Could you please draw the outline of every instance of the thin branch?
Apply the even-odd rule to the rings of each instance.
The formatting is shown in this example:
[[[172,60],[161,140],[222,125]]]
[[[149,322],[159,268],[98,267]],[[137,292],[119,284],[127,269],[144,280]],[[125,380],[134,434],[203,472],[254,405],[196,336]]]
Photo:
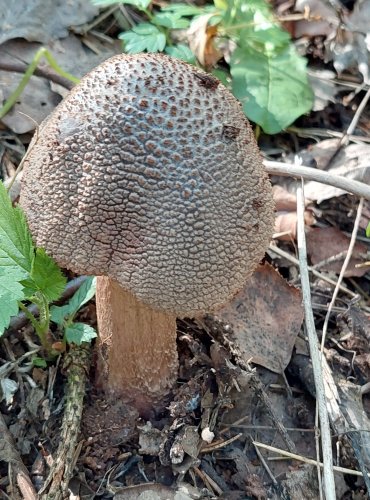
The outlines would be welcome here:
[[[328,172],[304,166],[280,162],[264,160],[264,164],[268,173],[274,175],[290,176],[318,182],[332,186],[366,199],[370,201],[370,186],[362,182],[357,181],[341,176],[332,174]]]
[[[327,410],[320,355],[311,302],[309,275],[307,267],[307,259],[304,216],[305,204],[303,189],[303,179],[302,185],[297,188],[297,240],[299,257],[302,291],[305,313],[305,321],[308,338],[316,392],[316,398],[320,420],[321,438],[323,459],[324,485],[325,496],[326,500],[335,500],[336,496],[335,491],[335,484],[333,470],[333,462],[329,419]]]
[[[74,85],[71,81],[55,72],[55,71],[48,67],[43,68],[39,68],[35,69],[34,74],[35,75],[46,79],[60,85],[69,90],[71,90]],[[27,71],[28,67],[26,63],[11,61],[5,61],[0,59],[0,70],[3,71],[19,73],[23,74]]]
[[[268,250],[288,260],[299,267],[299,260],[287,252],[278,247],[279,246],[270,245]],[[334,286],[336,286],[337,282],[328,277],[315,269],[315,268],[311,266],[307,266],[308,271],[312,273],[313,275]],[[358,295],[347,288],[340,284],[339,289],[353,298]]]
[[[324,323],[322,332],[321,351],[322,353],[324,348],[329,320],[339,292],[341,284],[350,261],[356,241],[358,231],[364,203],[364,198],[360,198],[355,221],[346,257],[343,263],[338,280],[333,293],[326,315]]]
[[[255,441],[253,441],[254,446],[276,453],[278,453],[283,456],[288,458],[309,464],[314,465],[318,465],[316,460],[299,455],[262,443]],[[338,473],[351,475],[359,477],[363,477],[362,473],[358,471],[337,466],[333,466],[333,470]],[[323,463],[319,462],[319,466],[323,469]],[[370,474],[367,475],[370,477]]]

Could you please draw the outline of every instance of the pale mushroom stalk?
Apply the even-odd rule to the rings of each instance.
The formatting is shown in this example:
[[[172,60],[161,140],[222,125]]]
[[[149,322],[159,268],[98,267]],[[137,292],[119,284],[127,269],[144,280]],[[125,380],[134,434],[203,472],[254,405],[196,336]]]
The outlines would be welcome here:
[[[155,310],[139,301],[131,293],[124,290],[117,282],[106,277],[98,277],[97,281],[96,300],[99,334],[97,356],[96,385],[113,396],[118,395],[123,396],[137,408],[140,414],[149,418],[152,408],[161,408],[176,381],[178,368],[178,360],[176,342],[176,316]]]
[[[83,78],[42,125],[25,158],[20,202],[25,212],[35,241],[57,260],[59,265],[80,274],[91,274],[107,277],[99,280],[97,298],[99,339],[98,346],[97,381],[106,394],[132,403],[146,415],[150,406],[158,409],[176,382],[177,366],[175,317],[195,316],[215,309],[226,302],[241,289],[263,256],[272,235],[274,214],[271,188],[250,126],[237,100],[216,78],[182,61],[159,54],[117,55],[106,61]]]

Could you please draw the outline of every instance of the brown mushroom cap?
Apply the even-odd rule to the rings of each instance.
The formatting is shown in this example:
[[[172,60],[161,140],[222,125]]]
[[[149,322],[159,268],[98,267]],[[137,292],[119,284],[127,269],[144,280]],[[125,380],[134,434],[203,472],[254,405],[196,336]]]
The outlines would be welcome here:
[[[273,206],[271,190],[251,129],[238,102],[218,80],[196,68],[181,61],[157,54],[117,55],[106,61],[84,77],[42,125],[25,161],[26,174],[23,179],[21,202],[37,244],[45,248],[60,265],[81,274],[107,275],[148,305],[181,316],[191,316],[211,310],[224,303],[240,289],[263,256],[273,230]]]

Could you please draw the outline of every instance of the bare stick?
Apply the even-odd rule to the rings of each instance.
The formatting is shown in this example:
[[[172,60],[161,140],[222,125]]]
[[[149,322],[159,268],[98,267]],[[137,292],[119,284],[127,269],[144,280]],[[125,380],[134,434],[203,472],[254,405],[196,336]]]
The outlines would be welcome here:
[[[345,260],[344,260],[337,283],[334,290],[326,315],[324,323],[322,332],[321,351],[322,353],[324,348],[326,337],[328,325],[331,313],[333,308],[340,289],[341,282],[343,281],[344,275],[346,271],[350,261],[356,241],[358,231],[364,203],[364,198],[361,197],[358,207],[350,242]]]
[[[299,455],[268,445],[259,442],[253,441],[254,446],[276,453],[291,459],[296,460],[313,465],[317,465],[317,461],[316,460]],[[358,471],[337,466],[333,466],[333,471],[343,474],[347,474],[361,477],[364,475]],[[323,469],[323,463],[319,462],[318,464]],[[367,475],[370,477],[370,474]]]
[[[269,250],[278,255],[288,260],[299,267],[299,261],[294,256],[276,246],[270,245]],[[308,271],[317,277],[321,279],[334,286],[336,286],[337,282],[328,277],[315,269],[315,268],[311,266],[307,266]],[[347,288],[340,284],[339,289],[347,294],[353,298],[357,296],[356,294]]]
[[[304,215],[305,206],[304,202],[303,183],[302,179],[302,186],[297,187],[297,238],[300,268],[302,292],[305,312],[305,321],[308,338],[316,392],[316,398],[320,420],[322,450],[323,458],[324,480],[324,488],[326,500],[335,500],[335,484],[333,470],[333,461],[331,444],[330,425],[327,411],[320,355],[318,347],[318,340],[315,328],[314,319],[311,305],[311,301],[309,277],[307,266],[307,258],[305,232]]]
[[[306,179],[330,185],[366,199],[370,201],[370,185],[341,176],[332,174],[328,172],[300,165],[264,160],[264,164],[267,172],[273,175],[291,176],[293,177]]]

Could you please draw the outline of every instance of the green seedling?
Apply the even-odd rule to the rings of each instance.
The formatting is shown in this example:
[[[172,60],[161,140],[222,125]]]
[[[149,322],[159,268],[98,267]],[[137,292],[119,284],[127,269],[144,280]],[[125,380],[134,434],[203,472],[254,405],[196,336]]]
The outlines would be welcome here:
[[[267,0],[214,0],[214,4],[200,7],[183,3],[172,4],[152,7],[150,0],[92,0],[95,5],[108,6],[115,4],[129,4],[141,12],[146,19],[119,35],[126,53],[150,52],[163,52],[196,65],[196,58],[186,43],[176,43],[176,30],[186,30],[203,15],[208,26],[217,26],[218,37],[234,49],[229,60],[229,73],[221,72],[220,68],[215,68],[214,72],[224,83],[230,80],[232,93],[241,101],[246,116],[260,126],[266,133],[275,134],[292,124],[296,118],[311,110],[313,102],[313,94],[307,79],[306,60],[298,54],[288,33],[282,29]]]
[[[73,320],[79,308],[95,294],[95,282],[93,278],[89,278],[75,294],[66,306],[50,308],[50,304],[60,298],[66,283],[66,279],[53,259],[41,248],[36,248],[33,243],[24,214],[19,207],[13,207],[4,185],[0,181],[0,337],[9,325],[11,317],[17,314],[19,310],[23,311],[35,330],[47,357],[53,356],[52,339],[50,339],[50,322],[54,320],[62,329],[65,341],[71,343],[80,344],[91,339],[96,336],[96,332],[90,327],[81,323],[74,323]],[[35,304],[40,312],[37,316],[31,313],[25,302]]]

